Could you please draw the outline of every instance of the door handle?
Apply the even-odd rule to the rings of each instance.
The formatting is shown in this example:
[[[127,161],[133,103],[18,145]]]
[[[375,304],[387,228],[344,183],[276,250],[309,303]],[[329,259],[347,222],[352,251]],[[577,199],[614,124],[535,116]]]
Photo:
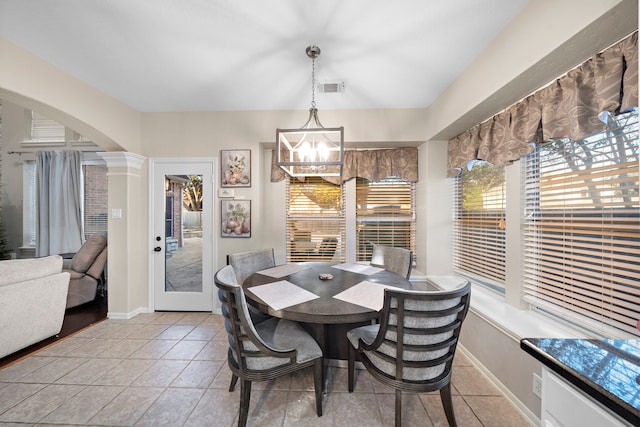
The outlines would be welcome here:
[[[159,246],[158,246],[154,248],[155,253],[156,252],[160,252],[162,248]]]

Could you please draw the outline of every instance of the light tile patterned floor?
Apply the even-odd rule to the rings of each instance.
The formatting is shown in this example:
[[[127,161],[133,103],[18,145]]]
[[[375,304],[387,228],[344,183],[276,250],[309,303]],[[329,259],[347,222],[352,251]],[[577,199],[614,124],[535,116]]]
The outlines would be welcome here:
[[[140,315],[128,321],[107,320],[63,340],[0,370],[0,425],[165,426],[236,426],[240,386],[232,393],[228,392],[230,372],[226,364],[227,343],[221,315],[197,313],[153,313]],[[329,371],[328,390],[324,400],[324,415],[318,419],[315,413],[312,375],[309,370],[265,383],[253,383],[248,426],[392,426],[394,421],[394,395],[392,390],[373,379],[365,370],[357,371],[355,393],[347,393],[347,373],[345,368],[331,367]],[[459,426],[516,427],[529,425],[497,388],[492,384],[458,352],[453,375],[454,407]],[[447,426],[438,393],[417,395],[406,394],[403,398],[403,421],[406,426]]]

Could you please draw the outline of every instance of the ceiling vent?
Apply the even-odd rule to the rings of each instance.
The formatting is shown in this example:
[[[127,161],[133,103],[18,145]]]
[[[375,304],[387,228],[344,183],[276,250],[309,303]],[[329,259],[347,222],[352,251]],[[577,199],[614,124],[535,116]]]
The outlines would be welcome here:
[[[319,92],[324,93],[335,93],[344,92],[345,90],[345,83],[343,82],[336,82],[332,83],[319,83],[317,87]]]

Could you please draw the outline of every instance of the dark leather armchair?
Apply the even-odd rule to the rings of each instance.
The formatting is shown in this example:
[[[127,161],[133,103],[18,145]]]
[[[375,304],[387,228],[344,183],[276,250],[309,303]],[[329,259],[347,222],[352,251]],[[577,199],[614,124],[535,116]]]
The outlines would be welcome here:
[[[95,234],[85,241],[79,250],[74,254],[72,258],[64,261],[62,271],[66,271],[70,273],[69,291],[68,290],[66,308],[70,308],[78,306],[94,300],[99,286],[105,286],[105,276],[104,272],[107,260],[107,234],[103,232]]]

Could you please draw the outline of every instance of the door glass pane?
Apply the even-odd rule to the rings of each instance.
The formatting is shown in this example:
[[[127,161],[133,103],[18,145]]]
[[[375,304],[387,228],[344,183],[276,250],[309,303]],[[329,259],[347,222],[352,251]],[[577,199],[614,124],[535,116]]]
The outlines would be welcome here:
[[[202,175],[165,175],[166,204],[165,211],[165,292],[202,292]]]

